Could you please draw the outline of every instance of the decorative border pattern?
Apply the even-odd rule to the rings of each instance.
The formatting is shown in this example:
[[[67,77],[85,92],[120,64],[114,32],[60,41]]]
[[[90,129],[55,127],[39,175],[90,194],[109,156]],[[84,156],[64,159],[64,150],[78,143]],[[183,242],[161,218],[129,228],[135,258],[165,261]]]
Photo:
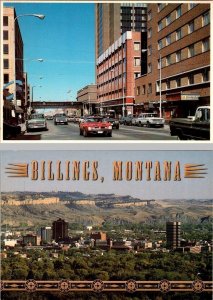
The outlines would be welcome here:
[[[24,291],[29,293],[36,292],[40,292],[47,291],[63,293],[74,292],[93,292],[97,293],[106,292],[127,292],[131,293],[138,292],[159,291],[163,293],[174,292],[174,291],[183,292],[192,292],[196,293],[207,292],[212,292],[213,286],[213,281],[203,281],[199,280],[191,281],[171,281],[164,279],[160,281],[136,281],[132,279],[125,281],[103,281],[99,279],[92,281],[73,281],[64,279],[59,281],[38,281],[31,279],[26,281],[16,280],[4,280],[0,282],[1,291],[12,291],[10,292],[19,291]]]

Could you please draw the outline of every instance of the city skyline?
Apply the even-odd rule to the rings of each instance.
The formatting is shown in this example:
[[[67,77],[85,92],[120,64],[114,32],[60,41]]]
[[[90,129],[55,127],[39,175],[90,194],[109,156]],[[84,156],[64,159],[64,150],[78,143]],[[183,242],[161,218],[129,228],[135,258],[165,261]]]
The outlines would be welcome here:
[[[212,199],[212,187],[211,183],[212,173],[212,157],[213,153],[210,151],[136,151],[111,151],[85,151],[61,151],[61,157],[58,151],[14,151],[1,153],[1,188],[2,192],[23,191],[46,192],[56,191],[79,192],[87,194],[102,194],[113,193],[117,195],[128,195],[142,199],[208,199]],[[53,161],[53,166],[59,159],[63,167],[68,159],[70,161],[76,160],[81,162],[86,161],[98,161],[98,169],[99,179],[96,181],[84,181],[81,176],[79,180],[64,180],[60,181],[56,180],[51,181],[43,180],[31,181],[30,178],[18,178],[8,177],[5,171],[9,163],[28,163],[33,160],[41,161],[41,159],[45,161]],[[114,161],[121,161],[125,162],[128,161],[143,161],[145,165],[145,161],[159,161],[163,164],[164,160],[174,163],[179,160],[181,164],[191,163],[202,164],[207,168],[205,178],[188,179],[183,178],[185,174],[181,173],[182,181],[163,181],[154,181],[153,172],[153,168],[151,172],[152,181],[146,181],[146,174],[144,168],[143,180],[139,181],[131,180],[113,181],[113,170],[112,166]],[[101,177],[105,177],[102,183]]]

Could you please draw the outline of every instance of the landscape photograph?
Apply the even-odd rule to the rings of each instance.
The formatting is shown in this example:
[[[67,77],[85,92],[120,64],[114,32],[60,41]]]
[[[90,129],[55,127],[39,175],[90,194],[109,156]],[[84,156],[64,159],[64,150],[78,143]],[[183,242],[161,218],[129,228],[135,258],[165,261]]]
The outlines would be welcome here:
[[[211,299],[212,262],[211,258],[212,246],[212,189],[210,184],[212,172],[212,151],[125,151],[121,153],[117,151],[61,151],[61,160],[58,160],[58,151],[32,151],[1,152],[1,240],[3,299],[77,299],[119,299],[187,299]]]

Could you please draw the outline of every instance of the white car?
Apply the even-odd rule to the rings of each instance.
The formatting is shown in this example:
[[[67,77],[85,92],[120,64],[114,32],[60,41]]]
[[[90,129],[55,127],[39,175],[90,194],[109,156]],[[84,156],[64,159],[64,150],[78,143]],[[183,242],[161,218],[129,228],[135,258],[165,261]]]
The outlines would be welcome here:
[[[156,127],[164,127],[165,121],[165,119],[163,118],[158,117],[156,113],[141,113],[135,121],[135,125],[139,126]]]

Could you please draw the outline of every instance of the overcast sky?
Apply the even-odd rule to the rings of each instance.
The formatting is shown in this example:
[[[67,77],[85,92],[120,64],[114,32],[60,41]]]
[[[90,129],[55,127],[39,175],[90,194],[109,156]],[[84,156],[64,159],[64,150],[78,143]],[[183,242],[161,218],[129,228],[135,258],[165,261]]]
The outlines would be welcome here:
[[[132,151],[101,150],[97,151],[93,150],[83,151],[66,151],[62,150],[54,151],[47,151],[43,150],[39,151],[6,151],[1,151],[1,191],[33,191],[37,192],[54,191],[68,191],[72,192],[76,191],[95,194],[102,193],[114,193],[120,195],[129,195],[143,199],[175,199],[186,198],[203,199],[212,198],[213,191],[212,184],[212,172],[213,151],[167,151],[163,150],[159,151]],[[72,161],[77,160],[82,162],[86,160],[99,162],[99,178],[104,176],[104,181],[102,184],[101,180],[87,182],[82,180],[78,181],[55,181],[42,180],[33,181],[29,178],[11,178],[5,173],[5,169],[9,163],[29,163],[33,160],[42,161],[52,160],[54,165],[57,160],[61,160],[63,165],[66,160]],[[181,173],[182,181],[163,181],[157,182],[153,180],[147,182],[144,176],[142,181],[125,181],[113,181],[113,162],[118,160],[135,162],[139,160],[144,162],[150,160],[154,162],[158,161],[163,165],[164,160],[175,162],[180,161],[182,171],[185,163],[205,164],[208,169],[205,178],[195,179],[189,179],[183,178],[183,172]],[[153,178],[153,171],[151,171],[151,177]]]

